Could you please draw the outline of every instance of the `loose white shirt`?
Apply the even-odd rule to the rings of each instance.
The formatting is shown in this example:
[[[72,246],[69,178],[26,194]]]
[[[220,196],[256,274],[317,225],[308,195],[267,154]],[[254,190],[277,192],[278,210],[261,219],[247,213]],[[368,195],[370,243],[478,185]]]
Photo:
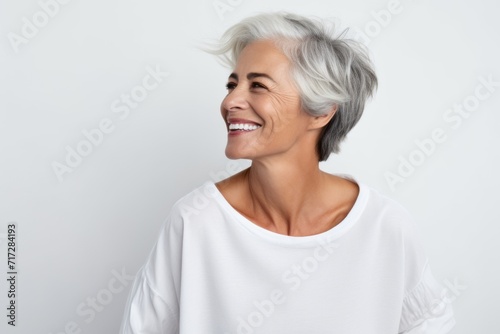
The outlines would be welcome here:
[[[219,191],[213,182],[209,181],[177,201],[163,224],[156,244],[143,267],[139,270],[129,296],[121,328],[121,334],[250,334],[254,333],[285,334],[387,334],[448,333],[455,323],[446,288],[433,277],[416,228],[406,210],[394,201],[358,181],[359,194],[350,212],[339,224],[327,231],[316,235],[299,237],[282,235],[256,225],[232,207]]]

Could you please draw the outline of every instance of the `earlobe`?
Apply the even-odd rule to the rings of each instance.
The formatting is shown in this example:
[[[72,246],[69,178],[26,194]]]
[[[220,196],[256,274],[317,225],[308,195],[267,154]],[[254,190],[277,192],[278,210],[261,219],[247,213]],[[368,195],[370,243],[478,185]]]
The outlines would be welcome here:
[[[327,125],[329,122],[333,117],[337,111],[338,107],[336,104],[334,107],[332,107],[331,111],[326,114],[318,116],[314,116],[312,123],[312,128],[321,128]]]

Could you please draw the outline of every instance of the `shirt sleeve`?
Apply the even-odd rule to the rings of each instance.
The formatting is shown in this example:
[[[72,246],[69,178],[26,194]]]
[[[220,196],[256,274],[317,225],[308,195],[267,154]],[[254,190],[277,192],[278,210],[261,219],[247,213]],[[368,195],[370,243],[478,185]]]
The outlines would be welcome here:
[[[451,301],[447,296],[449,292],[445,287],[436,280],[431,271],[428,259],[426,255],[418,229],[412,218],[408,214],[408,220],[404,223],[403,232],[405,263],[405,290],[398,334],[442,334],[449,333],[455,324],[454,314],[452,308]]]
[[[455,325],[455,320],[450,300],[447,297],[447,289],[437,282],[431,271],[428,263],[426,263],[425,268],[420,281],[416,287],[405,296],[403,303],[402,314],[400,324],[400,334],[442,334],[449,333]]]
[[[120,334],[164,334],[174,334],[178,333],[178,321],[176,315],[169,306],[151,286],[144,274],[144,268],[141,268],[136,277],[135,281],[128,299],[127,304],[121,326]]]
[[[179,312],[178,295],[180,281],[182,230],[182,224],[174,224],[176,220],[171,213],[162,226],[156,245],[150,253],[144,265],[137,274],[126,304],[125,310],[121,325],[120,334],[179,334]]]

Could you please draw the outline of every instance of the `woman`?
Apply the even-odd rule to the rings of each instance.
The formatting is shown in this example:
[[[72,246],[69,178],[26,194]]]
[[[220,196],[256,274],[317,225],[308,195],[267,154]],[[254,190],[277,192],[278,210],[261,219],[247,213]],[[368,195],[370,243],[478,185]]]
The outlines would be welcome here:
[[[367,54],[359,44],[340,35],[335,38],[322,23],[295,15],[281,13],[260,15],[246,19],[227,31],[219,48],[214,52],[229,62],[232,69],[227,85],[228,93],[221,105],[221,113],[228,130],[226,156],[232,159],[251,159],[250,168],[218,183],[208,182],[176,202],[163,226],[157,243],[137,277],[129,299],[121,333],[364,333],[446,333],[454,326],[454,317],[445,291],[433,277],[413,224],[405,210],[396,203],[352,178],[328,174],[319,169],[319,163],[338,151],[340,143],[361,116],[365,102],[378,83]]]

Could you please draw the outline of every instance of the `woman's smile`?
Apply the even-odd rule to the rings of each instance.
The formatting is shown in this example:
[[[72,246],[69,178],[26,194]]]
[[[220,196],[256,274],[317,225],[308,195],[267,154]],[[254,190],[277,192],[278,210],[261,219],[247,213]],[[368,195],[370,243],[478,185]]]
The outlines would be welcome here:
[[[260,128],[262,125],[256,122],[255,122],[249,120],[238,118],[232,118],[227,120],[228,137],[229,136],[233,136],[240,135],[252,132]]]

